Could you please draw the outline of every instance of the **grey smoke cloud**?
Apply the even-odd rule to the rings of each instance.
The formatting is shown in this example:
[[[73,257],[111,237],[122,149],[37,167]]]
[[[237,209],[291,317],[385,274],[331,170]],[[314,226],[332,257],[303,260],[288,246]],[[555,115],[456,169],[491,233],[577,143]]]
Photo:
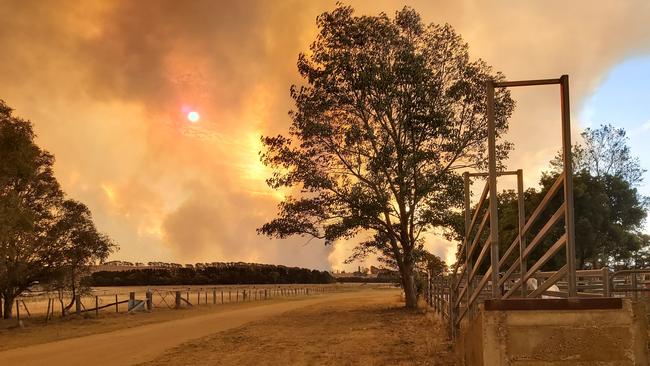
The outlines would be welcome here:
[[[339,265],[346,252],[341,248],[324,248],[321,242],[297,238],[279,241],[257,236],[254,229],[273,216],[280,194],[269,191],[263,181],[269,172],[257,161],[258,135],[287,131],[291,102],[287,92],[290,84],[300,82],[295,66],[298,52],[306,51],[315,34],[315,16],[336,6],[334,1],[240,1],[236,2],[188,1],[35,2],[5,0],[0,8],[0,50],[0,97],[17,109],[17,114],[33,120],[41,144],[57,155],[56,173],[68,194],[89,204],[101,229],[113,236],[122,248],[117,257],[136,260],[154,259],[176,261],[250,260],[325,268]],[[575,129],[581,104],[597,86],[609,69],[622,60],[650,52],[650,2],[624,1],[518,1],[422,1],[406,2],[420,12],[425,22],[449,22],[469,42],[471,55],[483,58],[511,79],[553,77],[570,73]],[[559,147],[559,118],[557,89],[515,90],[518,103],[509,137],[517,147],[510,160],[511,168],[524,168],[528,186],[536,183],[541,170]],[[375,14],[381,11],[391,14],[404,4],[391,1],[352,1],[358,13]],[[197,125],[188,124],[181,109],[185,106],[198,110],[203,118]],[[431,238],[430,248],[444,257],[453,245]]]

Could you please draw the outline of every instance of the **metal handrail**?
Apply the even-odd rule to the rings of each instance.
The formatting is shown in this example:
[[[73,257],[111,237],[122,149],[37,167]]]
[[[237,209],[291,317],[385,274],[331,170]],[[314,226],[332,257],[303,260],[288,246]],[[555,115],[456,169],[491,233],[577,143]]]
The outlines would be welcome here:
[[[444,290],[436,292],[447,309],[452,335],[465,317],[472,314],[473,309],[487,285],[491,283],[489,297],[496,299],[510,297],[520,288],[522,297],[538,297],[565,277],[567,278],[567,297],[576,297],[584,294],[578,294],[575,261],[575,240],[572,168],[568,76],[564,75],[557,79],[526,80],[520,81],[486,81],[486,110],[488,139],[488,172],[464,173],[465,217],[465,234],[461,243],[452,274],[448,277],[446,295]],[[497,172],[496,148],[495,88],[560,84],[561,98],[563,171],[556,179],[527,220],[524,210],[523,170]],[[517,176],[517,196],[518,224],[516,237],[507,248],[503,257],[499,258],[499,247],[497,177],[510,174]],[[526,282],[563,248],[566,253],[566,262],[562,269],[554,272],[534,291],[528,293]],[[534,252],[563,217],[564,219],[564,233],[556,242],[537,258],[531,268],[526,267]],[[526,237],[560,190],[563,186],[563,201],[550,218],[534,236],[531,242],[527,244]],[[473,213],[470,208],[469,177],[488,177]],[[489,267],[481,277],[477,286],[472,288],[486,257],[489,257]],[[487,226],[490,231],[477,257],[475,253]],[[609,272],[603,271],[603,278],[607,278],[603,294],[610,292]],[[474,229],[487,201],[488,206],[475,233]],[[510,286],[510,281],[519,267],[518,279]],[[504,275],[499,271],[503,265],[508,267]],[[513,256],[517,247],[520,253]]]

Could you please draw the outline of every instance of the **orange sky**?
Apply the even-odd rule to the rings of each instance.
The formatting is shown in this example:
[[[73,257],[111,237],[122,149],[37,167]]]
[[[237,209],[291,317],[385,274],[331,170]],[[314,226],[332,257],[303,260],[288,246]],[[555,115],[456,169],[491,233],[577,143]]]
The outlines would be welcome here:
[[[41,145],[56,155],[56,174],[67,194],[89,205],[100,229],[112,236],[122,249],[112,258],[139,261],[157,260],[182,262],[242,260],[323,268],[340,268],[348,246],[341,242],[334,248],[325,248],[321,242],[297,238],[279,241],[257,236],[254,230],[275,214],[275,206],[283,194],[269,190],[263,181],[269,172],[258,162],[259,135],[286,131],[289,124],[289,85],[300,82],[295,66],[298,52],[307,50],[315,32],[315,18],[320,12],[334,8],[335,1],[127,1],[1,1],[0,12],[0,96],[21,116],[33,121]],[[469,43],[472,57],[481,57],[511,79],[556,77],[566,72],[571,78],[574,127],[579,130],[579,110],[612,67],[629,58],[650,54],[650,1],[484,1],[406,2],[420,12],[425,22],[450,22]],[[535,184],[540,173],[559,146],[558,93],[554,87],[512,92],[518,103],[509,137],[516,147],[508,167],[524,168],[528,186]],[[361,14],[392,13],[405,4],[391,1],[350,2]],[[427,245],[437,254],[447,257],[449,244],[433,237]],[[201,122],[189,125],[182,111],[183,105],[198,110]]]

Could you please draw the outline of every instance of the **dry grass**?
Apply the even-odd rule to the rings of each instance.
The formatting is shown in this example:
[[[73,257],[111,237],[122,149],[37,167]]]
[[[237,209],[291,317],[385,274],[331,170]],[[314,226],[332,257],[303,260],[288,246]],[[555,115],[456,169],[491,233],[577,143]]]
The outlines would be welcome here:
[[[343,365],[454,365],[449,343],[445,338],[445,328],[433,314],[422,311],[410,311],[403,308],[395,291],[391,291],[389,295],[370,298],[363,302],[353,301],[330,302],[297,310],[266,320],[253,323],[184,344],[170,350],[146,365]]]
[[[95,318],[94,313],[88,313],[80,317],[73,315],[62,319],[56,318],[45,324],[44,317],[36,317],[24,320],[22,328],[16,327],[16,320],[0,320],[0,351],[21,347],[108,332],[150,324],[204,315],[204,314],[265,305],[279,302],[292,301],[305,298],[301,296],[293,298],[278,298],[270,300],[244,303],[236,303],[219,305],[197,306],[180,310],[159,309],[150,313],[143,312],[131,314],[117,313],[108,311],[102,312],[99,317]]]

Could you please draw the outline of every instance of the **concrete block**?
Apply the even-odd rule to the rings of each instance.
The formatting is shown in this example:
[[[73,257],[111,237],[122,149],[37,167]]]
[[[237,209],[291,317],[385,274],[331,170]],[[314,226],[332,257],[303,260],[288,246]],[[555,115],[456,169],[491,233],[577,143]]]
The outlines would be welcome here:
[[[648,334],[645,310],[642,305],[634,303],[630,300],[624,300],[622,309],[554,310],[499,310],[487,311],[481,306],[476,317],[461,330],[457,345],[456,353],[464,366],[493,366],[506,365],[519,366],[590,365],[627,366],[648,365]]]

